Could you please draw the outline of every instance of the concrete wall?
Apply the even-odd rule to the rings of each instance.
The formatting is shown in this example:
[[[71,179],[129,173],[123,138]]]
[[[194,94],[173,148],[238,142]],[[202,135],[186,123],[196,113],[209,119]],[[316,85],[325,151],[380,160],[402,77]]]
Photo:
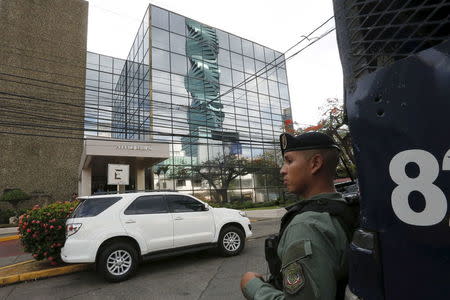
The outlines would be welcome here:
[[[56,200],[68,200],[72,192],[77,190],[77,174],[82,148],[84,105],[88,2],[81,0],[0,0],[0,194],[6,188],[20,188],[29,193],[38,192],[50,195]],[[38,137],[32,135],[61,136],[65,138]]]

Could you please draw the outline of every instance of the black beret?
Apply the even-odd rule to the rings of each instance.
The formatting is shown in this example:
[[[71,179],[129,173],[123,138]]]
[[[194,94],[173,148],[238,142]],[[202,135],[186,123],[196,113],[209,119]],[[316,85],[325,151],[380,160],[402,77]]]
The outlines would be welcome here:
[[[335,148],[339,150],[339,148],[331,137],[323,133],[317,132],[309,132],[296,136],[294,136],[287,133],[280,134],[280,142],[281,150],[283,154],[290,151],[296,151],[316,149],[328,149]]]

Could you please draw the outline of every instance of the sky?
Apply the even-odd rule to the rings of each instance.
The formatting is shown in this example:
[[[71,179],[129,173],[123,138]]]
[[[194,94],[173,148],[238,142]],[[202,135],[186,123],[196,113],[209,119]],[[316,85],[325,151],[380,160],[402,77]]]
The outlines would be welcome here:
[[[88,37],[87,47],[89,51],[121,58],[126,58],[148,5],[150,3],[263,45],[281,52],[285,51],[302,39],[302,35],[306,35],[333,15],[332,0],[317,0],[313,1],[297,0],[224,0],[220,1],[206,0],[130,0],[88,0],[89,4]],[[343,85],[342,72],[337,45],[334,31],[287,62],[288,78],[293,118],[301,127],[317,124],[322,117],[320,107],[324,106],[327,98],[343,99]],[[318,34],[312,36],[318,36],[335,26],[332,19]],[[295,49],[299,50],[308,44],[306,40]]]

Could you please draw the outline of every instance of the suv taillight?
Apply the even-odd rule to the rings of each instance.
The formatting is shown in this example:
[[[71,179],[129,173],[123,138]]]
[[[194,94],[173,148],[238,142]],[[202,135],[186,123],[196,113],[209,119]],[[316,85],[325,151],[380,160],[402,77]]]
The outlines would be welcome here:
[[[66,237],[68,237],[74,234],[81,228],[82,224],[80,223],[68,223],[70,224],[66,224]]]

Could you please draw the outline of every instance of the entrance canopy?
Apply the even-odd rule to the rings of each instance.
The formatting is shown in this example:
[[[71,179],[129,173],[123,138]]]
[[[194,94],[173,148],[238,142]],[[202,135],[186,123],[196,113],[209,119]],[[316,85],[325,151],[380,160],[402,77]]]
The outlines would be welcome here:
[[[84,196],[91,195],[93,191],[93,178],[95,182],[94,192],[98,189],[105,189],[107,182],[107,168],[108,164],[125,164],[130,165],[130,172],[134,188],[137,190],[145,190],[146,186],[145,174],[145,170],[162,161],[169,158],[169,143],[158,143],[135,141],[128,141],[96,138],[84,141],[83,151],[79,167],[79,195]]]

